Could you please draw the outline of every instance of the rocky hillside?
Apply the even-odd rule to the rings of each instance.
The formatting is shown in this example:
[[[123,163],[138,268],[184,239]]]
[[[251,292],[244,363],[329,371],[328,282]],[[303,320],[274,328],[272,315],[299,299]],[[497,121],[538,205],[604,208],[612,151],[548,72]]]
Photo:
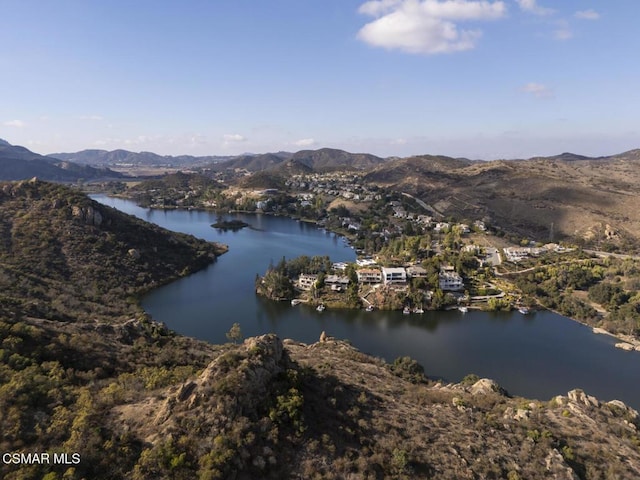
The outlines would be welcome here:
[[[389,365],[363,354],[344,342],[325,337],[317,344],[307,345],[267,335],[221,351],[201,373],[177,385],[147,393],[140,393],[127,403],[111,406],[108,416],[111,442],[123,437],[140,448],[112,467],[111,476],[138,478],[406,478],[453,479],[557,479],[636,478],[640,475],[639,420],[637,412],[616,401],[604,403],[577,390],[544,402],[509,397],[494,381],[476,378],[461,384],[444,385],[426,380],[417,364],[406,358]]]
[[[103,206],[70,188],[37,181],[0,184],[0,452],[54,452],[80,455],[77,463],[29,462],[0,465],[0,477],[7,480],[27,478],[65,479],[372,478],[487,479],[634,479],[640,477],[639,414],[618,401],[604,403],[578,390],[543,402],[510,397],[491,380],[467,378],[461,384],[443,385],[426,379],[420,366],[407,357],[388,365],[324,334],[318,343],[307,345],[267,335],[236,344],[215,346],[176,335],[141,312],[135,296],[144,290],[209,264],[224,248],[185,235],[173,234]]]

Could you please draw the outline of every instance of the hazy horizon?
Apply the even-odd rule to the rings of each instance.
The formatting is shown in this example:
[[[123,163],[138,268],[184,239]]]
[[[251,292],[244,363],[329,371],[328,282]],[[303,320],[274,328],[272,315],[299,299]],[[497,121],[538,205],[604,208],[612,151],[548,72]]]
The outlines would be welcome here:
[[[473,1],[469,0],[328,0],[319,4],[289,0],[273,2],[210,2],[195,0],[186,5],[165,1],[124,2],[8,0],[4,3],[0,50],[5,75],[0,76],[0,137],[43,154],[89,149],[149,151],[162,155],[230,155],[325,148],[401,157],[428,153],[478,159],[525,158],[569,152],[596,157],[639,147],[637,119],[639,67],[631,61],[640,46],[640,36],[634,24],[640,5],[631,0],[610,4],[586,1],[514,0]]]

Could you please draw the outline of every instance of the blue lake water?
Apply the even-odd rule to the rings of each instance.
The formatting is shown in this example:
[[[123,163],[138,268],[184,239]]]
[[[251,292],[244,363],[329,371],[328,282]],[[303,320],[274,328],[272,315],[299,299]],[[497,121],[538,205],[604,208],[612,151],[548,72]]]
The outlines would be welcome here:
[[[255,275],[264,273],[270,262],[277,263],[282,257],[291,258],[301,255],[329,255],[333,261],[355,261],[355,253],[336,235],[288,218],[248,214],[225,215],[248,222],[252,227],[235,232],[223,232],[209,226],[219,217],[216,213],[203,211],[153,210],[141,208],[129,201],[94,194],[94,199],[174,231],[189,233],[201,238],[229,245],[229,251],[206,269],[153,291],[142,299],[142,306],[158,321],[162,321],[179,333],[217,343],[227,342],[225,334],[235,321],[240,324],[244,337],[273,332],[284,338],[291,338],[308,343],[317,341],[322,331],[337,338],[346,339],[362,351],[391,361],[399,356],[408,355],[420,362],[429,376],[457,382],[469,373],[494,379],[511,393],[544,400],[578,387],[603,400],[619,399],[636,408],[640,408],[640,352],[627,352],[614,348],[616,340],[608,336],[592,334],[591,329],[552,312],[539,312],[526,316],[517,313],[457,312],[426,312],[422,315],[404,315],[400,312],[329,310],[320,313],[303,305],[291,307],[288,302],[273,302],[256,296],[254,292]]]

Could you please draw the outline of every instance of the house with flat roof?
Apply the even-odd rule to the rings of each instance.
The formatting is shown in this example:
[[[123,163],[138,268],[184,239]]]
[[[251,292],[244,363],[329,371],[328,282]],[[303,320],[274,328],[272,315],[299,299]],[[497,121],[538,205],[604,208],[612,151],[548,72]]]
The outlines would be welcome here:
[[[426,269],[419,265],[412,265],[406,268],[407,275],[411,278],[415,278],[426,277],[427,273]]]
[[[356,273],[359,283],[382,283],[382,272],[378,269],[360,269],[356,271]]]
[[[406,283],[407,279],[406,272],[405,268],[401,267],[382,267],[382,279],[384,284],[389,284]]]
[[[310,290],[315,284],[317,280],[318,276],[315,274],[304,274],[304,273],[299,276],[297,284],[301,290]]]
[[[333,274],[331,275],[327,275],[325,278],[325,284],[330,285],[336,285],[340,286],[345,287],[349,284],[349,279],[348,277],[343,275],[341,276]]]

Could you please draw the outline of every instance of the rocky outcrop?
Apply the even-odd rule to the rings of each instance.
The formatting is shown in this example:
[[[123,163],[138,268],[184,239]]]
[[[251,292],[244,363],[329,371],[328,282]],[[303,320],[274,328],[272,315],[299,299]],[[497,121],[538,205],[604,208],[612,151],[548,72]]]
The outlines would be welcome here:
[[[99,210],[91,206],[82,207],[75,205],[70,208],[71,210],[72,216],[79,219],[88,225],[92,225],[98,227],[103,223],[103,217]]]
[[[163,437],[157,432],[172,431],[181,417],[194,410],[216,411],[219,417],[232,418],[255,411],[259,404],[268,397],[274,379],[285,370],[288,363],[281,340],[274,333],[247,339],[243,345],[219,356],[208,365],[197,378],[185,382],[167,392],[166,398],[150,411],[148,401],[131,407],[135,413],[126,415],[132,420],[152,415],[156,433],[146,438],[153,443]]]
[[[615,344],[615,347],[626,351],[640,351],[640,345],[634,345],[630,343],[626,342],[620,342]]]
[[[545,464],[548,475],[546,478],[552,480],[580,480],[580,478],[566,462],[564,458],[557,449],[552,449],[545,459]]]
[[[498,393],[502,395],[506,395],[506,392],[498,383],[491,379],[484,378],[479,380],[471,386],[470,391],[474,395],[485,395],[489,393]]]
[[[471,383],[447,384],[413,383],[393,373],[383,361],[365,355],[344,341],[331,339],[325,332],[321,341],[308,345],[267,335],[248,339],[241,345],[228,345],[199,375],[133,404],[116,408],[126,432],[145,441],[145,447],[160,452],[168,436],[185,442],[197,439],[190,448],[192,458],[217,459],[224,475],[231,471],[244,473],[244,478],[308,478],[313,471],[323,478],[423,478],[443,479],[502,478],[576,480],[586,471],[600,479],[613,472],[620,478],[640,478],[640,455],[634,442],[638,433],[638,413],[619,401],[603,402],[577,388],[548,402],[509,397],[494,380],[480,379]]]

